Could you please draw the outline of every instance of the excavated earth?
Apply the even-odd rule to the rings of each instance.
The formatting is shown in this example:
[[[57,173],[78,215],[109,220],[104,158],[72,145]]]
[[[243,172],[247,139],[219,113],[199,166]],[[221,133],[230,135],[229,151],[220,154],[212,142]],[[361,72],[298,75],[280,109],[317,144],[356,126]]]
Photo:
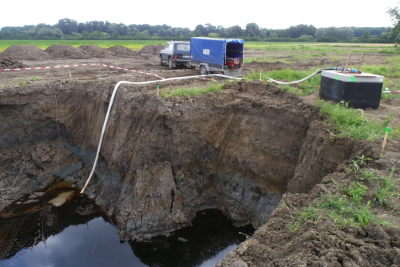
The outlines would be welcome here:
[[[326,125],[317,108],[273,85],[259,82],[231,82],[224,85],[220,92],[207,93],[202,96],[167,98],[156,96],[155,85],[122,85],[114,102],[95,174],[85,193],[98,204],[107,208],[109,215],[115,215],[120,239],[145,239],[189,226],[197,211],[208,209],[220,209],[237,226],[251,224],[258,230],[236,249],[219,262],[217,266],[396,266],[400,263],[400,231],[393,227],[384,228],[371,222],[366,229],[354,227],[336,228],[330,219],[323,218],[317,223],[308,222],[292,233],[288,228],[291,213],[308,205],[321,195],[340,192],[332,177],[343,186],[351,184],[353,177],[346,171],[351,159],[363,155],[374,159],[365,166],[386,175],[393,162],[400,160],[400,142],[389,139],[385,156],[381,156],[381,141],[371,142],[332,138],[333,128]],[[51,72],[52,77],[40,76],[41,80],[16,86],[14,81],[28,78],[24,73],[3,73],[0,92],[0,217],[11,217],[15,215],[6,207],[22,203],[57,182],[63,181],[75,183],[82,188],[92,167],[105,116],[115,83],[122,80],[143,81],[155,80],[149,75],[129,76],[121,72],[113,74],[103,72],[94,79],[88,79],[100,70],[81,69],[78,80],[71,81],[58,69]],[[205,81],[173,81],[162,83],[162,88],[197,86],[205,86]],[[83,51],[107,55],[106,51],[91,47],[79,47]],[[162,76],[172,77],[181,70],[175,70]],[[159,61],[155,59],[146,64],[154,68]],[[27,61],[34,65],[38,61]]]

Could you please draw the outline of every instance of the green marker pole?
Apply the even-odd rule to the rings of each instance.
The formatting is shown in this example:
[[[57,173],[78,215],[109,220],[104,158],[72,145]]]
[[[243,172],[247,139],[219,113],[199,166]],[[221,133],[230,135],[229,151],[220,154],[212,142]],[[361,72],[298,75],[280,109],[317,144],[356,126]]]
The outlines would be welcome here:
[[[260,81],[261,79],[261,70],[260,72]]]
[[[389,132],[390,128],[388,126],[386,129],[384,140],[382,145],[382,149],[384,150],[386,145]]]
[[[159,95],[159,85],[157,85],[157,98]]]

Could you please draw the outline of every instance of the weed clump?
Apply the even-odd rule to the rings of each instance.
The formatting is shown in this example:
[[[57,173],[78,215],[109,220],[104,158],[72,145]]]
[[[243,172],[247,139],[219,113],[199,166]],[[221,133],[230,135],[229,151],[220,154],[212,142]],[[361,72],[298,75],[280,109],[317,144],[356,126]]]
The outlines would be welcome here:
[[[353,108],[349,108],[347,104],[343,102],[337,104],[333,104],[323,101],[318,101],[316,106],[319,106],[322,114],[326,115],[330,124],[334,125],[336,129],[341,132],[336,137],[351,136],[358,140],[367,140],[372,141],[378,139],[383,138],[386,129],[393,119],[393,114],[390,114],[382,124],[367,119],[354,109]],[[397,131],[400,127],[399,125],[395,130],[389,132],[389,138],[400,139],[400,131]],[[332,136],[336,136],[334,133],[331,133]]]
[[[170,97],[191,96],[197,96],[205,94],[203,93],[214,92],[219,92],[224,85],[223,83],[208,83],[206,87],[202,87],[196,88],[186,87],[174,89],[175,88],[171,87],[167,89],[163,89],[161,92],[161,96],[164,97]]]
[[[340,184],[332,178],[332,182],[339,187],[341,194],[334,195],[330,194],[323,194],[310,205],[302,210],[297,210],[293,215],[286,204],[283,205],[289,210],[291,221],[287,226],[291,231],[294,231],[303,224],[309,220],[314,221],[317,226],[320,218],[324,216],[332,219],[335,226],[343,229],[348,226],[354,227],[357,226],[364,228],[371,222],[376,222],[382,226],[388,226],[392,224],[389,221],[379,218],[372,208],[373,202],[380,206],[389,205],[394,196],[399,196],[398,191],[397,183],[399,179],[393,179],[393,175],[396,169],[396,165],[394,164],[388,177],[376,176],[373,172],[361,171],[360,166],[366,165],[366,161],[370,159],[362,155],[349,166],[348,171],[355,174],[357,181],[345,188],[341,188]],[[374,189],[375,197],[363,202],[364,197],[367,193],[368,187],[359,181],[372,182],[375,180],[378,186]]]

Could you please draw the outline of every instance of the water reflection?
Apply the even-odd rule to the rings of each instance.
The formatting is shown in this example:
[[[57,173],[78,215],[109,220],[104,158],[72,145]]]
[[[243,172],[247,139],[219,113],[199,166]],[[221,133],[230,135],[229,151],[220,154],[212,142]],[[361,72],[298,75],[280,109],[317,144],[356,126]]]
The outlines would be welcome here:
[[[145,264],[153,267],[198,266],[210,259],[217,257],[219,253],[229,247],[230,249],[226,253],[236,248],[238,244],[245,240],[245,236],[237,234],[239,231],[250,234],[255,230],[250,226],[238,228],[233,226],[231,222],[224,216],[220,210],[205,210],[197,213],[195,218],[192,223],[194,227],[189,227],[175,231],[170,237],[158,237],[151,240],[151,242],[139,242],[129,241],[133,251]],[[223,258],[223,252],[218,258]],[[206,266],[210,266],[210,262]]]
[[[192,222],[193,226],[176,231],[168,237],[158,237],[146,242],[121,242],[116,235],[116,229],[110,217],[106,215],[102,208],[91,203],[88,198],[77,193],[65,204],[59,207],[50,206],[47,201],[65,189],[51,190],[28,205],[11,206],[0,214],[0,266],[113,266],[136,266],[169,267],[215,266],[216,262],[222,258],[244,240],[244,236],[239,235],[238,231],[250,233],[254,230],[250,227],[235,228],[229,220],[218,210],[209,210],[198,212]]]
[[[114,226],[104,221],[103,217],[99,217],[92,220],[85,225],[71,226],[67,228],[62,232],[54,236],[50,236],[46,241],[46,245],[43,240],[33,248],[27,248],[20,251],[13,257],[0,263],[0,266],[16,266],[21,267],[30,266],[35,267],[52,266],[56,267],[61,266],[145,266],[132,252],[128,244],[121,244],[115,234],[116,230]]]

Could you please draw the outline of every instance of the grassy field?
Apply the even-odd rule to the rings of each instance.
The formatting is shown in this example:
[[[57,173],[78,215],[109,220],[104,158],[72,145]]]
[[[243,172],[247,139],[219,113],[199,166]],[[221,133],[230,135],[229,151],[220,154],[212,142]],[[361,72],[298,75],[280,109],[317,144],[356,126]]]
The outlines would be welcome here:
[[[389,90],[400,90],[400,56],[396,55],[400,53],[400,49],[394,47],[390,44],[375,44],[313,43],[308,43],[296,42],[292,43],[274,42],[254,42],[249,41],[245,42],[245,49],[260,49],[265,51],[272,52],[266,57],[245,57],[244,63],[248,63],[253,61],[274,63],[279,61],[283,63],[290,64],[297,62],[329,57],[332,62],[339,62],[342,56],[347,55],[350,48],[354,53],[363,52],[394,55],[381,65],[366,65],[362,66],[361,70],[367,72],[385,76],[384,88],[389,88]],[[35,45],[43,50],[54,44],[67,44],[76,47],[83,45],[96,45],[106,48],[114,46],[124,46],[137,51],[149,44],[154,44],[156,45],[165,44],[165,40],[66,40],[0,40],[0,53],[10,46],[20,44],[28,44]],[[268,72],[263,74],[263,76],[281,80],[291,80],[304,77],[314,70],[304,71],[291,71],[284,70],[282,71]],[[303,83],[300,87],[295,87],[285,86],[285,89],[299,95],[307,95],[317,91],[309,85],[318,86],[319,80],[315,79],[310,82]],[[399,97],[398,95],[388,94],[384,94],[385,98]],[[284,58],[278,52],[289,52],[289,55]],[[246,78],[254,79],[259,73],[251,74]]]
[[[393,45],[383,44],[336,44],[314,43],[309,43],[295,42],[291,43],[269,42],[258,42],[246,41],[244,46],[248,49],[262,49],[268,51],[276,51],[321,52],[336,52],[342,54],[346,54],[350,46],[352,50],[361,50],[367,52],[371,52],[395,54],[400,54],[400,49],[393,49]],[[97,45],[106,48],[114,46],[124,46],[134,50],[139,50],[149,44],[165,44],[166,40],[0,40],[0,53],[12,45],[27,44],[35,45],[41,49],[45,49],[54,44],[67,44],[76,47],[83,45]]]
[[[78,47],[82,45],[97,45],[106,48],[114,46],[124,46],[129,48],[133,50],[139,50],[145,46],[145,45],[152,44],[158,45],[163,44],[163,45],[167,42],[163,40],[158,41],[148,40],[150,41],[144,40],[138,40],[140,41],[132,40],[0,40],[0,52],[4,51],[4,50],[13,45],[35,45],[43,50],[54,44],[66,44],[71,46]]]
[[[400,54],[400,49],[395,49],[393,44],[340,44],[318,43],[286,43],[264,42],[245,42],[245,47],[249,49],[261,49],[267,51],[283,51],[306,52],[317,52],[321,53],[326,52],[334,52],[340,54],[348,54],[349,48],[354,52],[360,51],[370,53]]]

